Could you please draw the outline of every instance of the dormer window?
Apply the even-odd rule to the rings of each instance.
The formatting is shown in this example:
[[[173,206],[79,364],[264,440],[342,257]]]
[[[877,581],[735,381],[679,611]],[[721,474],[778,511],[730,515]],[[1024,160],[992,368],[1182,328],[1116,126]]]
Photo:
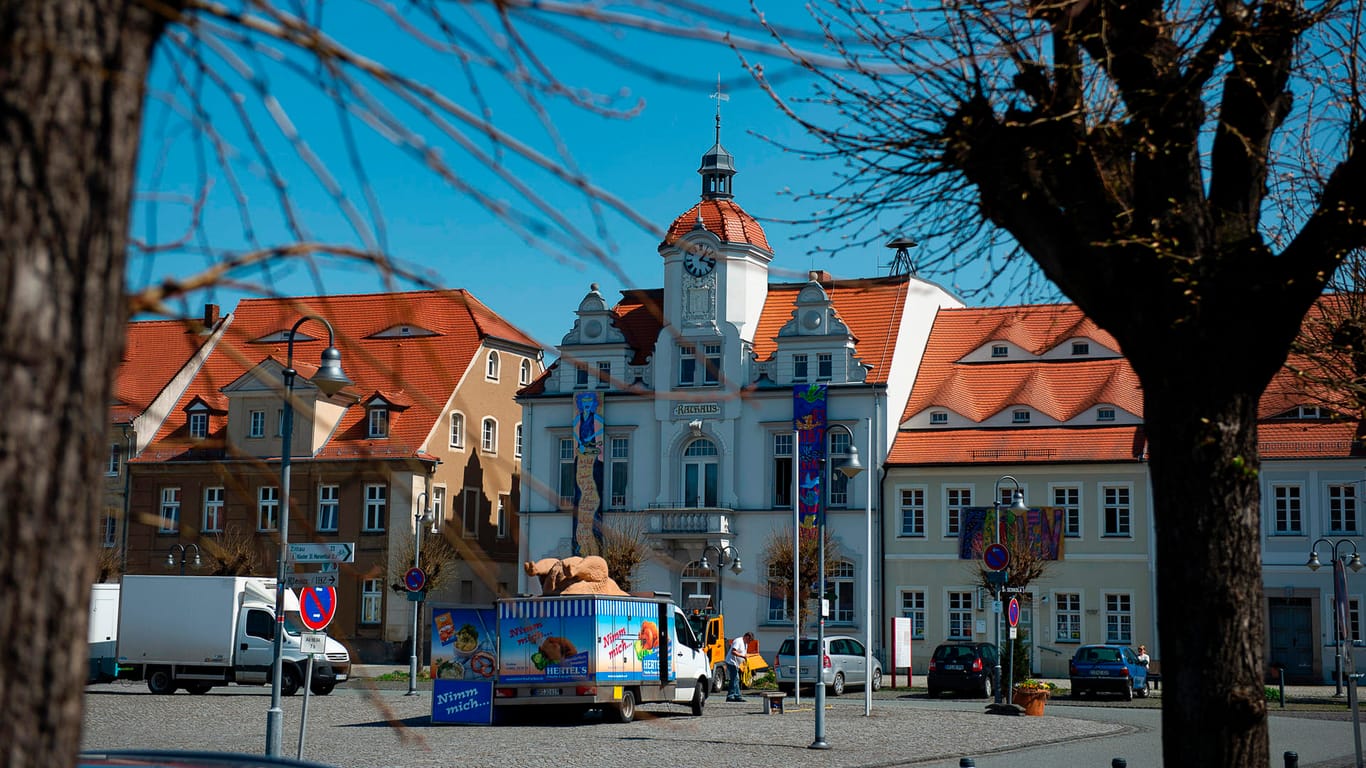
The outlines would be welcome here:
[[[1077,356],[1082,356],[1089,355],[1089,342],[1072,342],[1072,355]]]
[[[190,413],[188,419],[188,427],[191,438],[196,439],[203,439],[207,437],[208,433],[208,413],[200,411]]]
[[[1114,421],[1116,417],[1116,413],[1114,408],[1106,407],[1097,408],[1097,421]]]
[[[531,380],[531,362],[527,359],[523,359],[520,364],[519,373],[519,385],[525,386],[529,384]]]
[[[368,425],[367,438],[387,438],[389,435],[389,411],[386,406],[378,405],[370,408],[368,412]]]
[[[248,437],[255,438],[261,438],[265,436],[265,410],[251,410],[249,416],[249,420]]]
[[[1027,410],[1015,410],[1012,415],[1012,424],[1026,424],[1031,422],[1031,413]]]
[[[940,425],[947,424],[948,420],[948,416],[947,412],[939,411],[931,412],[930,417],[930,423],[933,425]]]
[[[1298,406],[1298,417],[1304,419],[1319,419],[1326,418],[1326,412],[1319,406]]]
[[[992,345],[991,352],[991,358],[1004,358],[1008,357],[1008,345],[1000,344],[998,345]]]
[[[831,353],[822,353],[818,355],[818,368],[817,379],[820,381],[828,381],[832,379],[833,365],[833,358]]]
[[[495,351],[490,351],[487,358],[486,379],[490,381],[498,381],[500,373],[500,362],[498,353]]]

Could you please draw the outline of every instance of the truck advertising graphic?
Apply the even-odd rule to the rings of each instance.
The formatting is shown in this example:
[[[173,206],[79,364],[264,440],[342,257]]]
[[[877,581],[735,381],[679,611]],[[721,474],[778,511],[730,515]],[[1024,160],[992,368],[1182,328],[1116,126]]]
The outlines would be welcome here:
[[[584,596],[571,598],[510,600],[499,602],[499,683],[522,684],[589,681],[602,682],[660,682],[661,605],[658,601]],[[668,679],[673,680],[673,670],[669,669]]]
[[[489,723],[492,718],[492,691],[496,668],[495,655],[496,651],[495,612],[490,608],[466,608],[453,606],[433,605],[431,629],[431,674],[433,685],[431,718],[433,723]]]

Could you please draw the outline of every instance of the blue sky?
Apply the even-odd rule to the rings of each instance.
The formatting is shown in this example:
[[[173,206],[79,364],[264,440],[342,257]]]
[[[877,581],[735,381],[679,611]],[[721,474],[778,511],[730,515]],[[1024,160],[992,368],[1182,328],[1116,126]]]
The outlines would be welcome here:
[[[556,155],[556,137],[585,178],[623,201],[657,232],[610,211],[595,221],[583,194],[477,134],[465,133],[471,149],[462,149],[421,116],[388,97],[378,97],[449,163],[457,184],[442,179],[366,125],[353,120],[354,146],[376,201],[373,210],[348,154],[335,105],[319,93],[317,68],[305,61],[294,68],[271,60],[265,45],[253,51],[239,45],[232,57],[202,46],[207,75],[186,66],[188,47],[166,49],[151,81],[133,235],[163,250],[130,259],[130,289],[194,274],[227,254],[293,241],[254,141],[275,161],[307,239],[356,245],[365,242],[297,149],[306,143],[349,201],[372,223],[377,208],[389,253],[441,286],[465,288],[551,349],[572,326],[573,311],[594,281],[611,302],[623,288],[660,286],[659,232],[696,202],[700,194],[699,159],[714,141],[717,77],[729,99],[722,104],[722,143],[736,158],[735,200],[763,223],[774,252],[774,279],[795,278],[816,267],[846,278],[885,273],[890,251],[868,247],[833,257],[813,250],[837,248],[841,232],[810,234],[810,228],[768,219],[800,219],[814,208],[794,201],[791,193],[827,189],[839,168],[802,159],[777,145],[811,145],[798,126],[783,116],[743,69],[735,53],[722,46],[593,25],[568,25],[614,53],[690,82],[663,81],[593,58],[543,31],[523,26],[539,59],[567,87],[610,97],[613,106],[640,108],[629,120],[596,115],[558,96],[542,97],[543,122],[507,82],[486,67],[463,68],[449,55],[436,55],[402,34],[367,5],[328,5],[324,29],[343,45],[425,83],[465,109],[488,114],[497,129],[548,155]],[[228,284],[192,294],[171,310],[195,316],[206,300],[232,307],[239,298],[271,291],[291,295],[357,293],[412,288],[411,282],[386,286],[371,266],[318,258],[235,272]],[[475,203],[471,191],[526,213],[529,224],[515,228]],[[219,136],[226,164],[214,158],[215,145],[191,127],[195,108]],[[244,131],[225,92],[239,95],[259,138]],[[809,95],[809,83],[797,76],[780,82],[784,93]],[[605,265],[573,237],[585,236],[602,249],[617,269]],[[489,34],[462,16],[474,50]],[[547,208],[536,211],[508,178],[526,186]],[[781,22],[801,25],[806,17],[783,4]],[[206,84],[197,102],[184,93],[196,77]],[[262,104],[266,92],[279,101],[276,121]],[[300,142],[291,144],[281,123],[297,128]],[[781,64],[768,60],[769,75],[783,75]],[[542,230],[560,234],[561,239],[527,236]],[[492,164],[475,159],[481,152],[497,158]],[[564,236],[565,222],[578,234]]]

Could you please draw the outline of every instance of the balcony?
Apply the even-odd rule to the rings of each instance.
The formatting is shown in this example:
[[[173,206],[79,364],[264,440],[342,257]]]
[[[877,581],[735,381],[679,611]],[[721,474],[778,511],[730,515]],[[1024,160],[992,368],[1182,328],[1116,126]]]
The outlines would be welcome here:
[[[734,512],[730,508],[688,506],[682,502],[651,504],[648,513],[646,534],[658,544],[708,541],[718,537],[731,535],[731,519]]]

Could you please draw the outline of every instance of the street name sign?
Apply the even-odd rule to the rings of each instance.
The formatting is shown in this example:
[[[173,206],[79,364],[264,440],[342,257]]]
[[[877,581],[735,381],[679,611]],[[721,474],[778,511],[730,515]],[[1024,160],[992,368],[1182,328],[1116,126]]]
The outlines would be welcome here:
[[[339,579],[339,573],[334,571],[327,572],[288,574],[285,581],[287,587],[293,589],[301,589],[315,587],[337,587]]]
[[[303,563],[354,562],[355,543],[289,543],[288,547],[290,560]]]

